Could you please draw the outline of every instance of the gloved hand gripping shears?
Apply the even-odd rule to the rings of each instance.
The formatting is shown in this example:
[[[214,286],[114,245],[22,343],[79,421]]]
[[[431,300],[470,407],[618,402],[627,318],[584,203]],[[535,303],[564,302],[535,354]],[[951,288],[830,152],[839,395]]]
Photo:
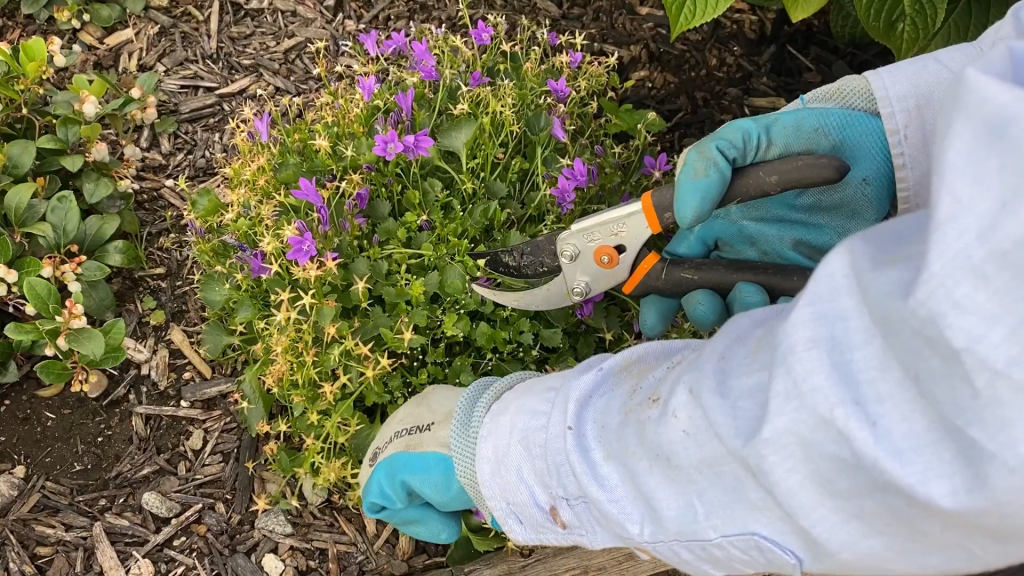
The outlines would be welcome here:
[[[471,253],[470,257],[484,261],[484,266],[499,275],[525,280],[556,277],[542,286],[520,291],[502,291],[475,284],[472,288],[484,297],[503,305],[526,310],[549,310],[568,306],[617,287],[625,294],[637,298],[652,294],[678,298],[700,288],[710,289],[725,297],[739,281],[760,284],[773,300],[785,296],[794,296],[806,283],[813,269],[799,266],[738,260],[667,258],[644,247],[648,239],[675,226],[673,203],[675,192],[673,185],[668,184],[644,193],[640,199],[581,218],[564,231],[556,231],[508,248]],[[761,199],[789,191],[838,184],[850,172],[850,166],[840,157],[825,155],[803,155],[765,162],[733,170],[730,184],[718,207]]]

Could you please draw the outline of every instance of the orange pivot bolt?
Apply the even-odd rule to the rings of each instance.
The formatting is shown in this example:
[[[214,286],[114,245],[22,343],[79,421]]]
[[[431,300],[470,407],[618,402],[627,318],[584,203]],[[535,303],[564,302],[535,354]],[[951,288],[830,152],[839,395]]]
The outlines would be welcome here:
[[[602,245],[594,248],[593,256],[596,264],[603,269],[611,269],[617,266],[619,262],[619,255],[614,247],[607,245]]]

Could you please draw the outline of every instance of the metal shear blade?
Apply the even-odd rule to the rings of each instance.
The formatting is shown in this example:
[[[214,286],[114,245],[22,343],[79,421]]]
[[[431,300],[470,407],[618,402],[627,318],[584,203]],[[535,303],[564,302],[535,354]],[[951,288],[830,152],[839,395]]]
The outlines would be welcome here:
[[[472,252],[467,255],[474,260],[484,260],[484,267],[499,275],[522,280],[530,280],[547,278],[561,273],[562,269],[557,256],[556,241],[562,230],[558,230],[543,235],[531,240],[505,248],[483,251]]]
[[[518,309],[538,311],[552,310],[572,305],[575,301],[571,297],[562,276],[557,276],[542,286],[520,291],[504,291],[491,289],[477,284],[472,285],[473,290],[482,296],[499,304]]]

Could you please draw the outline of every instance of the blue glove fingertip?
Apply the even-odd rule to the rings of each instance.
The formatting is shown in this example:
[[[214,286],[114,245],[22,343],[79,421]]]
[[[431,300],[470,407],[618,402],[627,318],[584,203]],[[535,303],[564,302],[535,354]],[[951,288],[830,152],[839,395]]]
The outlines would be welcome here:
[[[764,288],[757,284],[749,282],[738,282],[728,296],[726,302],[730,315],[735,315],[746,311],[764,307],[770,305],[770,299],[768,294]]]
[[[776,303],[779,304],[783,304],[788,303],[793,301],[794,299],[793,297],[785,296],[779,298]]]
[[[689,322],[701,332],[709,332],[725,323],[728,318],[728,311],[724,300],[716,293],[708,289],[698,289],[684,296],[681,301],[682,307]]]
[[[648,338],[659,338],[668,330],[680,309],[680,299],[654,295],[649,295],[640,300],[640,328],[643,335]]]

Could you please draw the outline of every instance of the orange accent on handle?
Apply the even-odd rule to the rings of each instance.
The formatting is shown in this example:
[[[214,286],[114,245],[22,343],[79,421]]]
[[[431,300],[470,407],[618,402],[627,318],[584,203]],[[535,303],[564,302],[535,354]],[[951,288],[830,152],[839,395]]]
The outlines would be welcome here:
[[[614,269],[619,263],[619,254],[613,246],[607,245],[600,245],[594,249],[593,256],[596,265],[604,269]],[[602,261],[602,258],[606,258],[607,262]]]
[[[653,205],[652,190],[649,190],[642,195],[641,200],[642,208],[649,227],[653,234],[660,234],[662,231],[662,227],[658,219],[657,213]]]
[[[660,259],[660,254],[651,251],[644,259],[636,269],[630,276],[625,283],[622,290],[624,294],[628,295],[634,290],[643,278]]]

